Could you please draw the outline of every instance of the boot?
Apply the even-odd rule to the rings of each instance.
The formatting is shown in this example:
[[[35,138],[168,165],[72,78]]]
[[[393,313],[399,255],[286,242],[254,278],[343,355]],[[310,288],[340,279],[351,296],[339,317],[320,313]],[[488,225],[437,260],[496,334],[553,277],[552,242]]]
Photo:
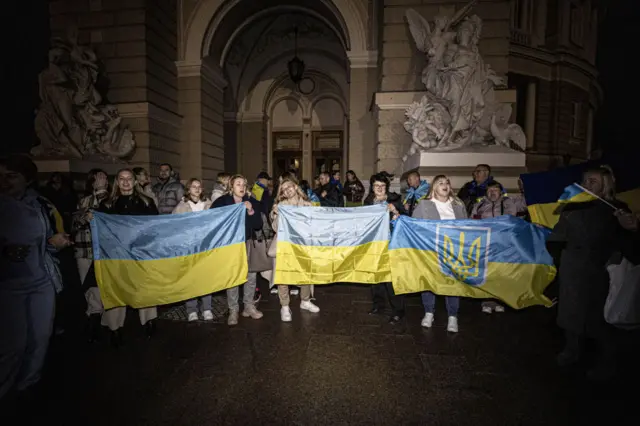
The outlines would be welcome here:
[[[101,339],[101,333],[102,329],[101,322],[101,314],[91,314],[88,318],[88,342],[91,343],[99,342]]]
[[[116,329],[118,330],[110,330],[109,338],[110,344],[114,349],[118,349],[122,344],[123,339],[122,338],[122,333],[120,329]]]
[[[156,331],[156,327],[155,320],[149,320],[144,326],[146,336],[148,338],[152,338]]]

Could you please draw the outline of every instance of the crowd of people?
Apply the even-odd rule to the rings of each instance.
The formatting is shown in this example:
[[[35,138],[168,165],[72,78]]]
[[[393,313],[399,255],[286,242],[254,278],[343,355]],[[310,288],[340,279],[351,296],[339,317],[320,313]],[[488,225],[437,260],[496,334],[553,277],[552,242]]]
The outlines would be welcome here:
[[[490,165],[481,164],[475,168],[472,180],[455,193],[447,176],[438,174],[428,183],[415,171],[406,176],[407,189],[402,195],[391,191],[392,175],[382,171],[370,177],[368,194],[354,171],[349,170],[343,183],[339,172],[321,172],[311,186],[291,170],[274,179],[263,171],[251,182],[240,174],[220,173],[211,191],[206,191],[202,180],[192,177],[183,184],[170,164],[161,164],[157,172],[157,182],[152,183],[149,172],[142,168],[120,170],[112,180],[104,170],[94,169],[88,173],[84,194],[79,201],[60,173],[53,174],[44,188],[37,188],[37,167],[28,157],[15,155],[0,161],[0,219],[3,226],[0,242],[3,275],[0,279],[0,313],[3,325],[0,332],[0,399],[11,390],[26,391],[39,380],[50,337],[55,327],[56,297],[68,278],[60,269],[62,253],[74,252],[76,272],[85,294],[88,340],[96,340],[104,327],[108,328],[111,344],[116,347],[121,344],[126,307],[103,310],[93,265],[90,223],[94,212],[121,215],[185,214],[242,203],[246,209],[246,238],[250,273],[243,285],[226,290],[229,313],[227,321],[230,326],[237,324],[240,316],[257,320],[264,316],[257,306],[261,296],[256,288],[258,273],[271,282],[274,257],[268,266],[253,266],[257,242],[277,240],[279,205],[341,207],[382,204],[387,206],[391,223],[402,215],[428,220],[483,219],[506,215],[520,216],[527,221],[527,207],[522,196],[510,196],[492,176]],[[585,339],[594,338],[600,343],[602,356],[593,376],[611,374],[615,346],[610,329],[601,316],[608,288],[606,266],[613,254],[618,253],[637,263],[638,219],[616,200],[613,175],[607,167],[586,171],[582,184],[595,194],[619,207],[614,213],[597,200],[568,207],[549,238],[549,251],[560,254],[560,294],[558,323],[567,333],[566,346],[558,357],[558,364],[565,365],[577,362],[583,353]],[[389,322],[396,325],[405,319],[405,296],[395,294],[391,282],[372,285],[372,315],[387,314],[386,305],[390,306]],[[291,295],[300,294],[300,309],[316,314],[321,311],[315,302],[313,286],[293,287],[279,284],[271,289],[280,299],[282,322],[292,322]],[[212,320],[212,295],[185,301],[189,321]],[[447,331],[458,333],[459,297],[446,296]],[[149,338],[156,332],[157,307],[138,309],[140,322]],[[428,329],[434,322],[436,295],[425,291],[421,296],[425,314],[420,324]],[[505,308],[493,299],[481,303],[484,313],[503,312]],[[242,311],[240,305],[240,286],[242,291]]]

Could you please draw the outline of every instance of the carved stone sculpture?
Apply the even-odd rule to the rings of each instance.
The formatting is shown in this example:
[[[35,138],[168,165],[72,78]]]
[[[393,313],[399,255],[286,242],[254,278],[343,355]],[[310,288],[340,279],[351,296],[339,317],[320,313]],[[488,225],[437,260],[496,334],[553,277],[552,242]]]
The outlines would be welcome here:
[[[124,125],[116,107],[105,103],[95,87],[99,69],[96,55],[91,49],[78,45],[73,35],[66,40],[56,38],[52,40],[52,47],[49,52],[49,66],[39,74],[39,88],[41,103],[36,112],[35,129],[41,144],[32,149],[32,154],[38,156],[82,157],[97,156],[114,160],[128,157],[135,151],[135,142],[132,132]]]
[[[428,21],[413,9],[409,9],[406,13],[412,35],[419,50],[427,55],[428,62],[422,74],[422,80],[428,93],[419,101],[412,104],[406,111],[405,129],[412,135],[412,145],[408,153],[404,156],[403,161],[418,151],[449,151],[476,144],[497,144],[523,151],[526,145],[525,134],[518,125],[507,123],[511,113],[511,106],[498,103],[495,99],[495,87],[503,86],[504,82],[483,60],[478,50],[482,21],[477,15],[467,16],[477,0],[473,0],[451,17],[442,16],[436,17],[433,32]]]

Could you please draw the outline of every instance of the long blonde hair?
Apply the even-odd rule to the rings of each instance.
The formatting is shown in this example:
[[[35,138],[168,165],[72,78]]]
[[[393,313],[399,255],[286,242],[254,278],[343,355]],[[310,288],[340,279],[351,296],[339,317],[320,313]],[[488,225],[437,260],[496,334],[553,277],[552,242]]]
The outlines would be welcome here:
[[[434,199],[435,187],[439,181],[444,180],[449,184],[450,188],[450,192],[448,201],[450,201],[455,204],[463,205],[463,202],[455,195],[451,186],[450,180],[448,176],[442,174],[434,177],[432,181],[428,192],[426,198],[430,200]]]
[[[297,194],[300,199],[305,201],[309,201],[307,196],[302,190],[298,184],[297,181],[291,178],[285,178],[279,183],[278,190],[274,204],[278,204],[286,199],[283,192],[283,188],[286,183],[290,183],[294,185]]]
[[[602,198],[608,201],[612,201],[616,199],[615,177],[612,170],[610,166],[606,165],[603,165],[599,167],[590,168],[584,172],[583,177],[589,174],[595,174],[600,176],[603,184],[602,189]]]
[[[136,176],[132,169],[127,168],[123,168],[116,173],[109,198],[104,204],[110,209],[116,202],[121,195],[122,197],[118,183],[118,179],[120,174],[126,172],[130,173],[134,179],[133,188],[133,195],[141,199],[146,206],[149,206],[150,204],[154,204],[154,201],[146,195],[141,187],[136,181]]]

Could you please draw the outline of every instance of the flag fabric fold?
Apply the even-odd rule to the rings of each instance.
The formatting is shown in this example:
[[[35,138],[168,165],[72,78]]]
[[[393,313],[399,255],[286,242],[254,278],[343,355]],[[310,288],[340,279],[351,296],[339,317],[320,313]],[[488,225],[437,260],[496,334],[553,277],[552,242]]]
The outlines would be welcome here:
[[[274,280],[276,284],[298,285],[313,284],[329,284],[339,282],[348,282],[370,284],[391,281],[391,276],[388,249],[389,239],[389,214],[385,205],[347,208],[301,207],[279,205],[277,251]]]
[[[248,269],[245,240],[245,209],[242,204],[199,212],[157,216],[131,216],[94,213],[91,228],[96,277],[105,309],[121,306],[139,308],[179,302],[233,287],[246,282]]]
[[[396,294],[402,294],[429,291],[442,295],[482,298],[496,298],[517,309],[535,305],[551,306],[550,300],[542,293],[554,279],[556,272],[552,258],[546,250],[545,243],[549,231],[518,218],[507,216],[482,220],[453,220],[439,221],[414,219],[402,216],[396,223],[389,247],[389,255],[392,266],[392,281]]]

